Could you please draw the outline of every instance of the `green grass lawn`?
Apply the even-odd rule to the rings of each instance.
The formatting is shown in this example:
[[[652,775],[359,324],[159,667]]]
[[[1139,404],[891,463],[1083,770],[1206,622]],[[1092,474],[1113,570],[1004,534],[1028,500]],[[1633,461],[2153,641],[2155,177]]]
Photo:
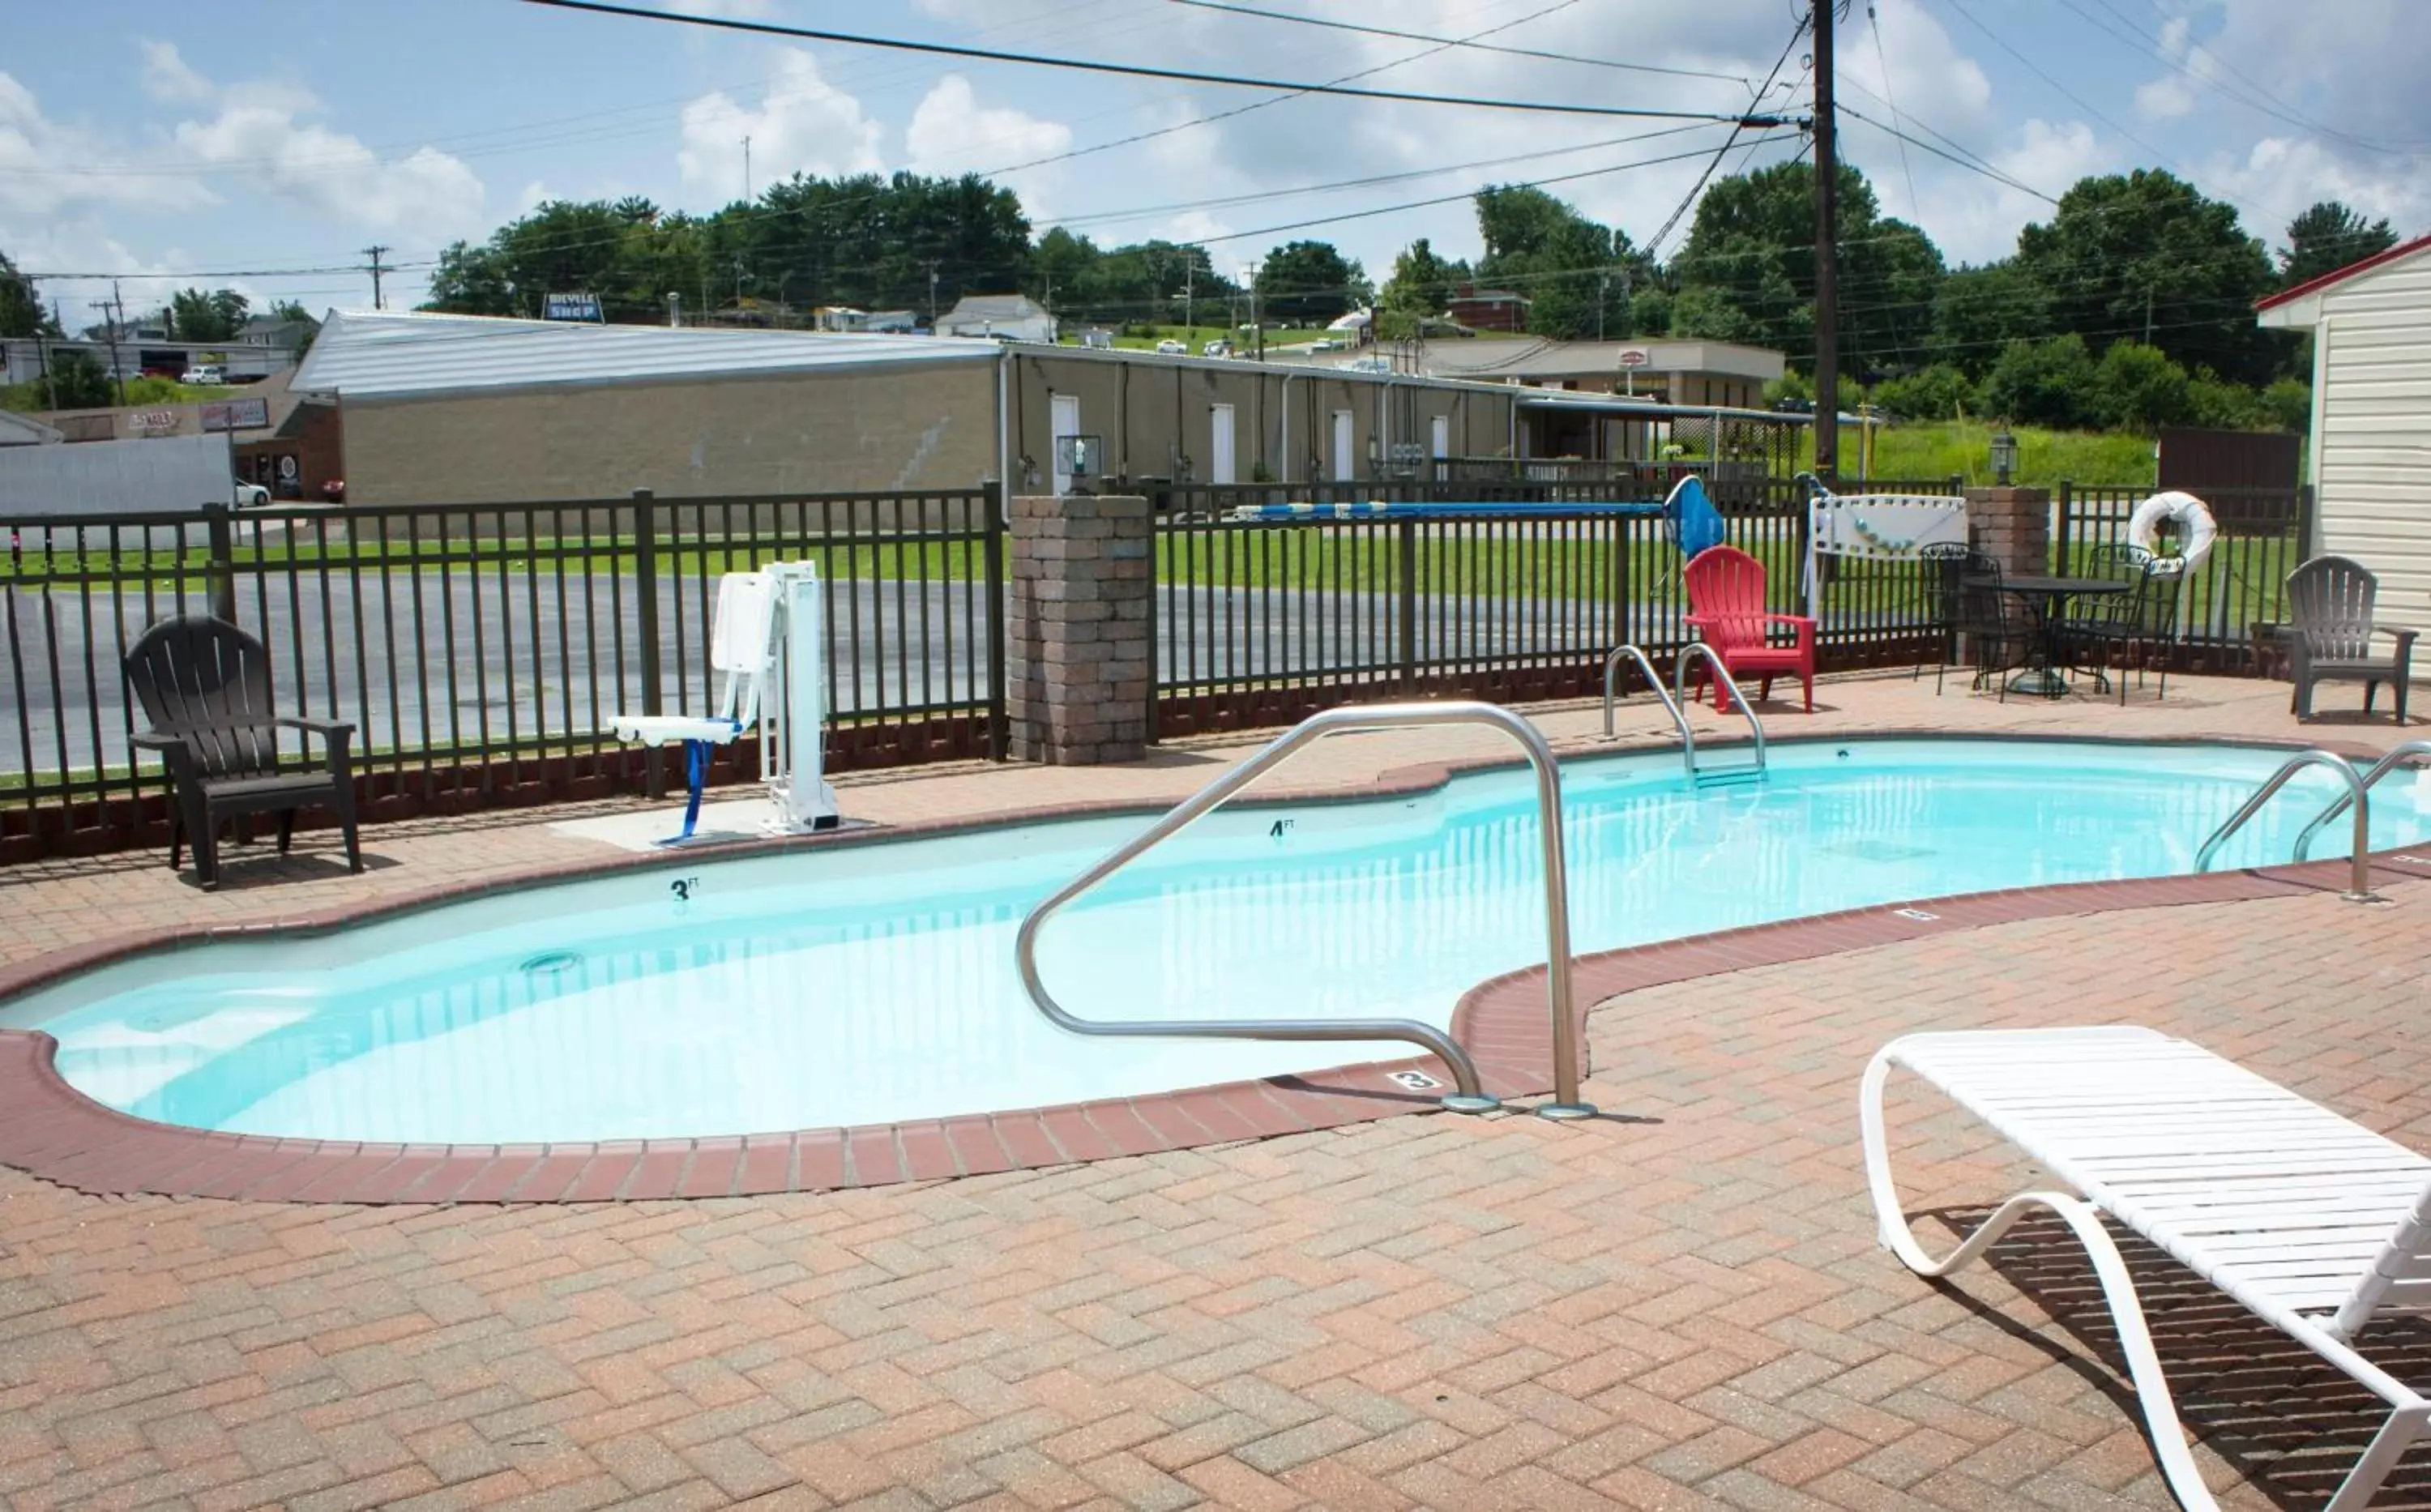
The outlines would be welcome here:
[[[2020,447],[2018,481],[2051,488],[2065,480],[2086,486],[2152,487],[2155,479],[2154,441],[2135,433],[2054,431],[2033,427],[2012,428]],[[1993,426],[1972,421],[1903,424],[1876,428],[1867,477],[1901,479],[1939,479],[1963,475],[1970,485],[1986,485],[1993,481],[1988,455]],[[1845,479],[1858,475],[1860,437],[1851,427],[1841,438],[1840,471]],[[1801,437],[1801,466],[1812,464],[1812,435]]]

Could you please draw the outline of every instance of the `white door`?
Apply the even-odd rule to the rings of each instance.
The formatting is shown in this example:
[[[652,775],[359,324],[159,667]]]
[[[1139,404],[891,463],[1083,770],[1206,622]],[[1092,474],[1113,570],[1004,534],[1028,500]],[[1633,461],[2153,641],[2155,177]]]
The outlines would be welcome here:
[[[1354,434],[1353,412],[1347,410],[1333,411],[1333,458],[1332,478],[1338,481],[1350,479],[1354,474],[1353,461]]]
[[[1450,423],[1448,415],[1435,415],[1431,419],[1431,457],[1442,459],[1450,456]]]
[[[1050,453],[1053,458],[1053,494],[1063,496],[1071,492],[1073,478],[1065,468],[1064,449],[1059,444],[1062,437],[1081,435],[1080,401],[1075,395],[1054,394],[1051,397],[1050,435]]]
[[[1235,462],[1235,408],[1228,403],[1211,406],[1210,482],[1216,484],[1230,484],[1236,481]]]

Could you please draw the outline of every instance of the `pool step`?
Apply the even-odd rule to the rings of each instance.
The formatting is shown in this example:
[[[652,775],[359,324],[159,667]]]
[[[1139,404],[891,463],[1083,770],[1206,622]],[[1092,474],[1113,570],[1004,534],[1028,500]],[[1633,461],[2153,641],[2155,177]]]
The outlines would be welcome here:
[[[1694,785],[1700,789],[1707,787],[1751,785],[1760,782],[1766,775],[1763,766],[1747,766],[1715,770],[1699,770],[1694,777]]]

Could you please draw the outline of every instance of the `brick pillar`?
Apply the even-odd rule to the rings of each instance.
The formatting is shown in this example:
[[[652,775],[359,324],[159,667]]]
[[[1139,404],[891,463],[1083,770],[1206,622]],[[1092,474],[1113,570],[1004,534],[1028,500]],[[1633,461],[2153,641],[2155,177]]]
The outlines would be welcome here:
[[[1012,758],[1053,764],[1086,764],[1140,760],[1146,755],[1151,665],[1152,515],[1146,498],[1124,496],[1022,496],[1012,500],[1009,538],[1011,570],[1007,630],[1009,748]]]
[[[1972,545],[1998,561],[2004,576],[2045,576],[2052,571],[2050,545],[2050,492],[2045,489],[2022,487],[1968,488],[1966,495]]]

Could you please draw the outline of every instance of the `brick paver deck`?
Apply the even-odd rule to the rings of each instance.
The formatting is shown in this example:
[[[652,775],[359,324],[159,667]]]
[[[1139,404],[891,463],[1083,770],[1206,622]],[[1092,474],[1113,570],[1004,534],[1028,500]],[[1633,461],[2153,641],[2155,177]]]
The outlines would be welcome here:
[[[1855,1159],[1854,1084],[1867,1054],[1905,1029],[2130,1020],[2186,1033],[2417,1148],[2431,1148],[2431,1049],[2423,1044],[2431,888],[2392,879],[2381,908],[2311,892],[1936,930],[1904,941],[1638,987],[1590,1014],[1597,1123],[1416,1116],[1246,1143],[860,1192],[575,1206],[333,1207],[165,1198],[102,1200],[0,1171],[0,1497],[11,1506],[842,1505],[2047,1508],[2168,1505],[2121,1389],[2089,1273],[2067,1245],[2013,1238],[1993,1266],[1937,1289],[1875,1250]],[[377,830],[371,877],[328,876],[321,838],[289,863],[239,862],[227,892],[202,896],[136,857],[0,871],[13,958],[94,940],[130,917],[243,921],[560,861],[583,852],[522,817]],[[2180,1401],[2232,1505],[2316,1506],[2372,1423],[2351,1387],[2155,1256],[2138,1260]],[[1812,729],[1970,726],[2291,738],[2280,687],[2173,681],[2168,705],[2060,709],[1920,695],[1902,680],[1832,683]],[[1166,797],[1205,780],[1220,748],[1110,773],[945,771],[853,782],[848,810],[898,820],[1113,796]],[[1903,1110],[1912,1206],[1978,1208],[2020,1182],[2005,1148],[1920,1100]],[[1351,740],[1313,757],[1299,782],[1321,787],[1469,748]],[[2403,1373],[2431,1374],[2431,1332],[2392,1327],[2378,1351]],[[2431,1497],[2430,1463],[2403,1474],[2387,1505]],[[1544,720],[1571,745],[1595,723],[1575,710]],[[2380,747],[2389,727],[2358,725],[2325,732]]]

